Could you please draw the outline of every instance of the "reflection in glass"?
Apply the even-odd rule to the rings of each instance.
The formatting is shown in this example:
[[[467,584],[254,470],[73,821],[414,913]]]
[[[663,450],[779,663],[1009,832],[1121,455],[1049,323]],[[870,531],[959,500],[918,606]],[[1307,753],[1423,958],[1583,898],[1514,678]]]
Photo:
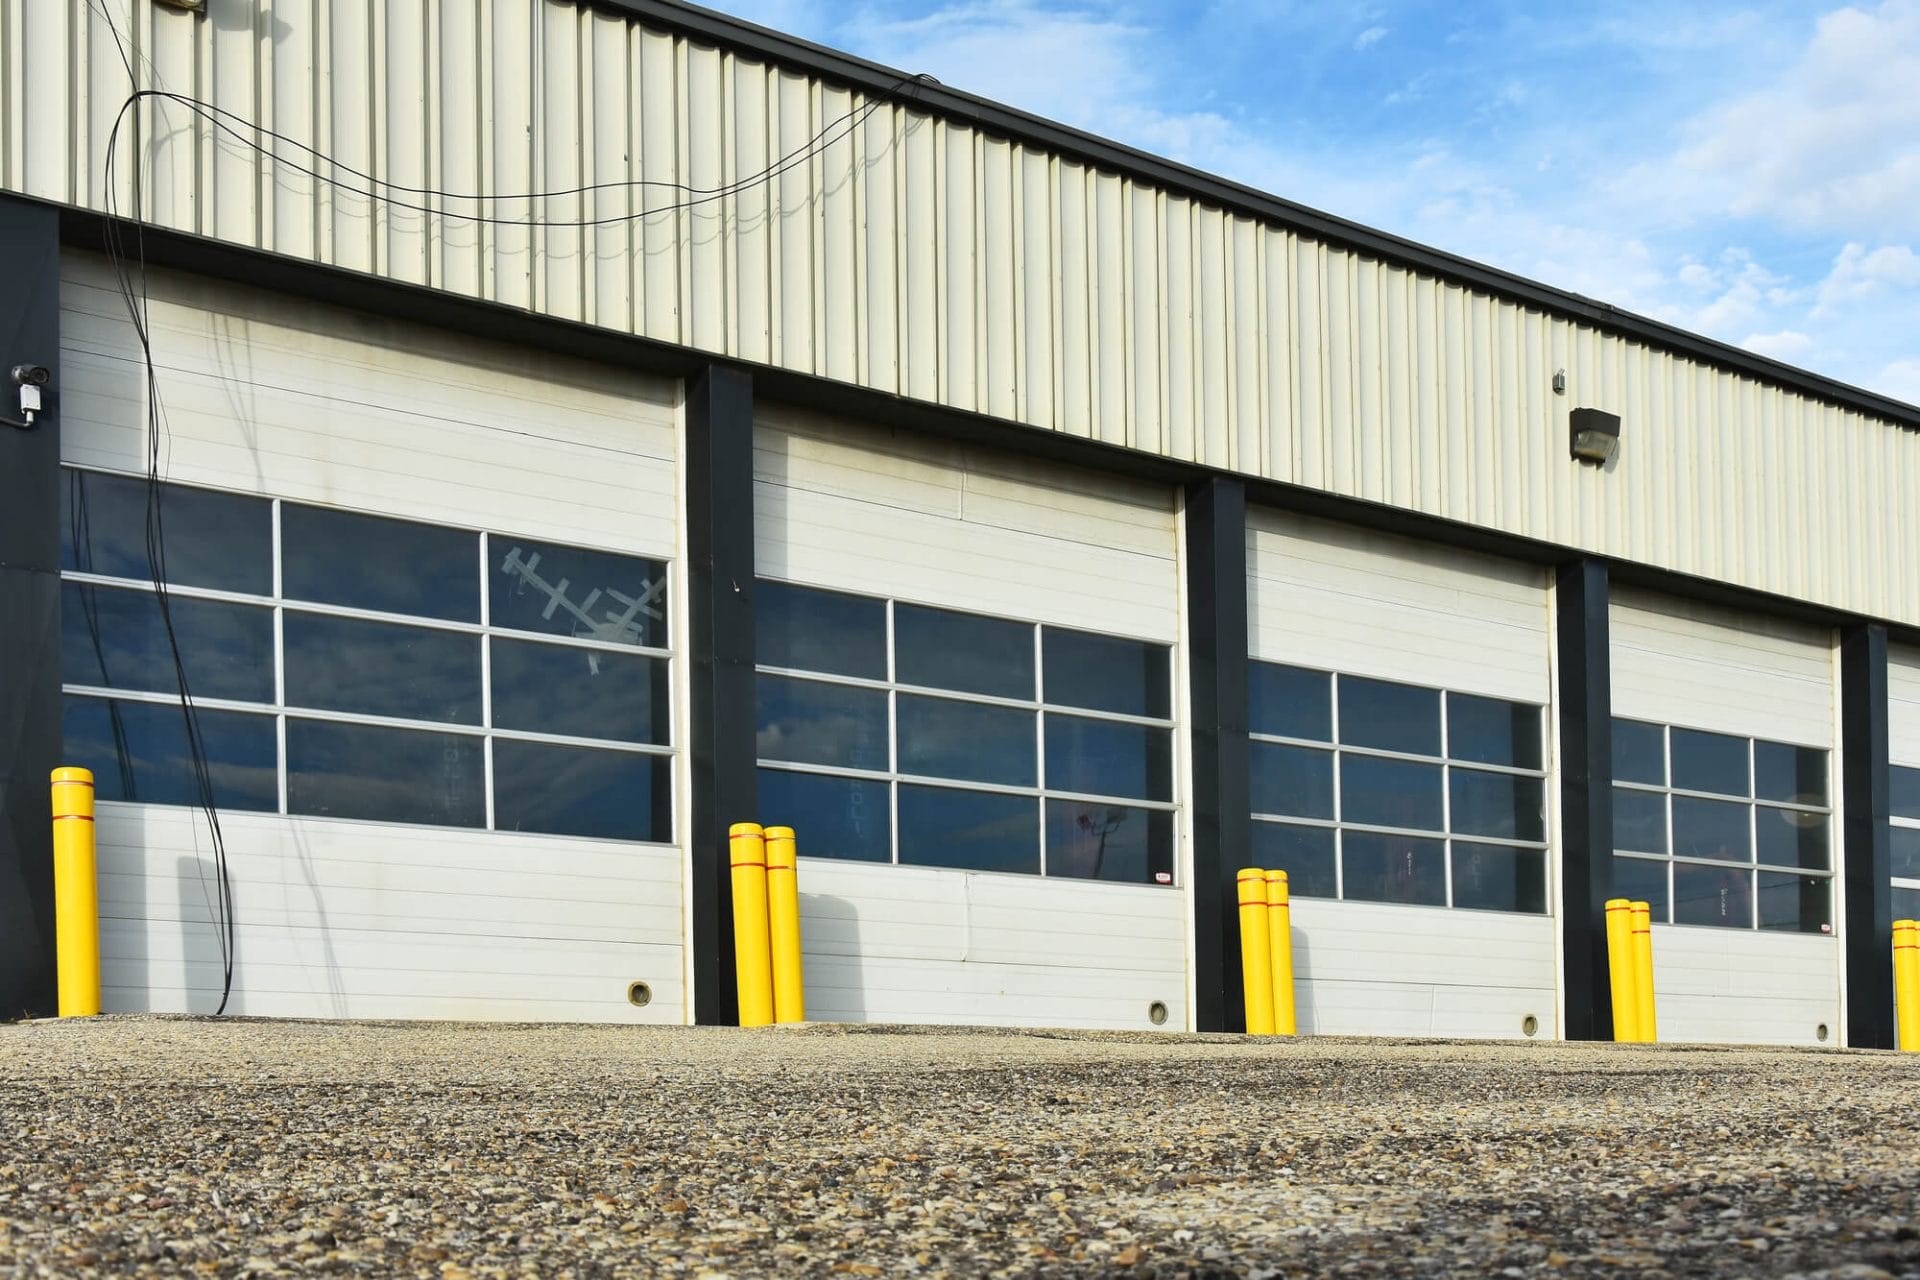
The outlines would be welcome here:
[[[1749,795],[1748,740],[1740,737],[1674,727],[1671,731],[1671,757],[1672,785],[1679,789],[1710,792],[1743,797]]]
[[[1758,740],[1753,743],[1755,795],[1761,798],[1823,807],[1827,802],[1827,754],[1824,750]]]
[[[1663,854],[1668,852],[1665,794],[1615,787],[1612,791],[1613,803],[1614,847],[1619,850]]]
[[[479,622],[478,534],[437,526],[283,502],[281,512],[282,591],[286,598],[385,612],[473,623]]]
[[[1248,665],[1250,728],[1254,733],[1324,742],[1332,742],[1331,676],[1324,672],[1270,662],[1252,661]]]
[[[1340,819],[1344,822],[1440,831],[1444,828],[1442,766],[1342,753],[1340,760]]]
[[[759,665],[881,680],[888,676],[885,602],[760,578],[754,587],[756,660]]]
[[[70,696],[63,700],[61,761],[93,771],[97,800],[197,806],[201,801],[181,706]],[[201,709],[196,712],[216,804],[221,809],[273,812],[278,809],[278,752],[274,717]]]
[[[481,720],[480,640],[478,635],[288,611],[283,620],[286,701],[291,706],[391,717],[478,725]]]
[[[1034,631],[1033,626],[950,611],[896,603],[894,610],[895,678],[899,683],[1026,700],[1035,699],[1034,662]]]
[[[489,641],[493,724],[496,728],[662,745],[670,740],[671,709],[667,661],[623,652],[512,640],[495,636]]]
[[[1044,698],[1047,703],[1164,719],[1170,715],[1171,689],[1169,651],[1166,646],[1048,626],[1042,629]]]
[[[1704,858],[1741,862],[1752,861],[1751,835],[1749,825],[1750,808],[1743,804],[1674,795],[1672,799],[1672,851],[1677,857]]]
[[[792,826],[796,830],[800,855],[877,862],[890,862],[891,818],[888,783],[810,774],[764,768],[758,770],[757,789],[758,810],[768,824]]]
[[[1758,862],[1814,870],[1824,870],[1830,867],[1828,815],[1773,808],[1762,805],[1755,808]]]
[[[1053,799],[1046,802],[1046,874],[1126,883],[1171,885],[1173,881],[1173,815],[1169,812],[1091,802]]]
[[[1505,700],[1450,692],[1447,696],[1447,755],[1453,759],[1531,769],[1542,767],[1541,709]]]
[[[1509,774],[1491,773],[1456,767],[1450,771],[1450,819],[1452,832],[1517,840],[1544,841],[1544,784],[1543,779]]]
[[[1613,777],[1615,781],[1662,785],[1666,782],[1665,731],[1660,725],[1616,718],[1611,723]]]
[[[902,784],[898,790],[899,861],[904,864],[999,872],[1037,873],[1040,869],[1039,806],[1035,798]]]
[[[669,843],[672,839],[672,767],[666,757],[498,739],[493,750],[495,829],[609,839]]]
[[[887,695],[882,691],[762,674],[757,677],[757,756],[762,759],[879,770],[889,768]]]
[[[1440,692],[1384,680],[1342,675],[1338,681],[1339,737],[1341,744],[1415,754],[1436,756],[1441,755]]]
[[[1452,846],[1453,906],[1460,908],[1543,914],[1546,909],[1545,854],[1540,850],[1520,849],[1455,841]]]
[[[272,594],[271,502],[264,499],[162,483],[159,488],[160,561],[166,580],[174,584],[260,595]],[[146,581],[152,580],[148,551],[148,484],[144,478],[68,469],[62,489],[62,569]]]
[[[1615,855],[1613,862],[1613,897],[1649,902],[1651,921],[1665,923],[1668,919],[1668,869],[1670,863]]]
[[[979,704],[901,693],[897,700],[898,766],[900,773],[1022,786],[1037,785],[1035,711]]]
[[[1446,905],[1446,845],[1442,840],[1345,830],[1341,833],[1344,897],[1353,900],[1440,906]]]
[[[1330,819],[1334,817],[1333,755],[1331,751],[1252,741],[1250,745],[1250,774],[1252,809],[1254,813]]]
[[[1759,928],[1767,930],[1821,934],[1832,933],[1830,880],[1762,870],[1758,874],[1758,892]]]
[[[177,694],[179,686],[174,659],[157,595],[150,591],[105,588],[64,581],[62,585],[62,678],[66,683]],[[274,699],[273,619],[271,609],[184,597],[171,595],[169,611],[191,693],[196,697],[272,703]]]
[[[1171,733],[1166,729],[1110,721],[1092,720],[1050,712],[1046,717],[1046,786],[1049,790],[1163,801],[1172,799]]]
[[[1920,919],[1920,888],[1901,886],[1894,886],[1892,890],[1892,919]]]
[[[462,827],[480,827],[486,824],[482,740],[475,736],[314,721],[291,718],[286,723],[288,808],[293,814]]]
[[[1891,876],[1906,879],[1920,879],[1920,828],[1893,827],[1890,833],[1891,862]],[[1901,916],[1897,913],[1893,918],[1916,918],[1911,916]]]
[[[1673,867],[1674,902],[1673,923],[1750,929],[1753,923],[1752,872],[1741,868],[1675,863]]]
[[[1891,814],[1895,817],[1920,820],[1920,768],[1894,766],[1891,771]]]
[[[1284,870],[1288,873],[1290,896],[1332,898],[1338,897],[1335,864],[1335,833],[1332,828],[1299,826],[1290,824],[1257,821],[1252,824],[1252,864],[1263,868]],[[1230,877],[1239,869],[1229,869]]]
[[[644,647],[668,647],[668,581],[666,565],[658,561],[495,534],[489,537],[489,622],[495,627]]]

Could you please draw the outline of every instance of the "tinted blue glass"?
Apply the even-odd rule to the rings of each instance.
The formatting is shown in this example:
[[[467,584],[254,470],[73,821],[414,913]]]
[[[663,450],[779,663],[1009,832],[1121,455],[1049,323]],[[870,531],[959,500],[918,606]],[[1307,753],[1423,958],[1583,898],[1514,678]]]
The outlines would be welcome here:
[[[290,718],[287,723],[288,811],[293,814],[462,827],[481,827],[486,824],[482,740],[475,736],[314,721]]]
[[[1904,879],[1920,879],[1920,829],[1899,827],[1893,827],[1890,833],[1891,859],[1891,876]],[[1897,913],[1893,918],[1917,918],[1912,916],[1902,916]]]
[[[289,706],[452,723],[479,724],[481,719],[480,639],[477,635],[288,611],[283,621],[286,700]]]
[[[1666,781],[1665,729],[1658,725],[1616,718],[1611,724],[1613,778],[1617,781],[1664,785]]]
[[[1750,794],[1749,783],[1748,739],[1682,728],[1673,728],[1670,737],[1672,784],[1674,788],[1745,797]]]
[[[755,586],[755,638],[758,665],[883,680],[888,675],[885,601],[760,579]]]
[[[1042,630],[1044,699],[1050,704],[1161,718],[1170,716],[1171,685],[1169,649],[1165,646],[1047,626]]]
[[[479,622],[479,535],[431,525],[287,503],[281,509],[282,591],[287,598],[375,611],[468,622]]]
[[[1831,881],[1825,878],[1799,876],[1763,870],[1757,873],[1758,889],[1757,904],[1759,929],[1829,935],[1832,931]]]
[[[65,683],[170,693],[178,692],[177,675],[158,597],[154,592],[95,587],[67,581],[62,584],[62,677]],[[271,609],[194,599],[172,594],[169,611],[191,693],[196,697],[272,703],[274,699],[273,623]]]
[[[1896,886],[1892,891],[1892,919],[1920,919],[1920,888]]]
[[[1169,730],[1117,722],[1092,720],[1050,712],[1045,719],[1047,790],[1163,801],[1172,799],[1171,735]]]
[[[1252,823],[1252,865],[1288,872],[1290,897],[1337,898],[1335,833],[1331,828],[1307,827],[1261,821]]]
[[[157,548],[166,582],[268,596],[273,588],[271,506],[268,500],[163,483],[159,487]],[[148,484],[143,478],[67,469],[62,490],[62,569],[152,581],[148,550]]]
[[[600,649],[586,649],[493,637],[489,643],[493,725],[498,728],[663,745],[671,739],[671,707],[666,660]]]
[[[1338,683],[1339,739],[1344,744],[1399,752],[1437,756],[1441,754],[1440,692],[1382,680],[1342,675]]]
[[[1680,796],[1672,798],[1672,818],[1673,854],[1678,857],[1703,858],[1742,862],[1753,861],[1748,805]]]
[[[181,707],[176,704],[153,704],[72,696],[64,699],[62,761],[94,772],[97,800],[182,805],[201,804]],[[278,810],[277,741],[273,717],[202,709],[196,713],[217,808],[270,812]]]
[[[1253,661],[1248,666],[1250,730],[1255,733],[1325,742],[1332,742],[1331,677],[1328,673],[1274,663]]]
[[[1668,922],[1668,862],[1614,856],[1612,897],[1649,902],[1651,921]]]
[[[1032,787],[1037,782],[1035,712],[902,693],[897,700],[898,764],[900,773]]]
[[[1751,928],[1753,923],[1753,872],[1733,866],[1719,867],[1675,862],[1673,866],[1673,923],[1678,924],[1741,928]]]
[[[1345,899],[1438,906],[1446,905],[1446,849],[1444,841],[1346,830],[1341,833]]]
[[[1442,766],[1397,760],[1344,754],[1340,758],[1340,819],[1346,822],[1437,831],[1443,830],[1444,812]]]
[[[1538,707],[1488,697],[1447,693],[1447,754],[1452,759],[1530,769],[1542,768],[1541,712]]]
[[[1920,768],[1896,767],[1891,770],[1891,811],[1893,816],[1920,820]]]
[[[1543,779],[1454,767],[1450,772],[1450,820],[1453,833],[1529,841],[1545,840],[1545,812]]]
[[[903,784],[898,790],[899,859],[901,863],[982,871],[1036,873],[1040,870],[1039,806],[1035,798],[955,790]]]
[[[880,770],[889,766],[887,695],[881,691],[762,674],[757,679],[757,753],[759,759]]]
[[[1776,809],[1761,805],[1755,807],[1755,825],[1757,861],[1776,866],[1823,870],[1831,868],[1828,815],[1795,810]]]
[[[1252,807],[1254,813],[1330,819],[1334,817],[1333,752],[1253,741],[1250,745],[1250,776]]]
[[[1824,750],[1756,740],[1754,744],[1755,795],[1761,798],[1824,807],[1828,797],[1827,754]]]
[[[1545,851],[1512,848],[1455,841],[1451,851],[1453,866],[1453,905],[1458,908],[1544,914],[1546,907]]]
[[[1616,787],[1612,790],[1615,849],[1660,854],[1668,853],[1666,802],[1664,794]]]
[[[665,843],[672,841],[672,762],[666,757],[496,739],[493,748],[495,829]]]
[[[493,534],[489,536],[489,622],[495,627],[662,649],[668,645],[668,579],[666,566],[659,561]]]
[[[895,677],[900,683],[1029,700],[1035,697],[1034,664],[1034,628],[1030,625],[898,603],[894,609]]]
[[[878,862],[890,862],[891,819],[888,783],[799,773],[765,768],[758,770],[758,811],[763,825],[787,825],[796,829],[800,855]]]
[[[1170,812],[1068,800],[1048,800],[1046,807],[1046,874],[1126,883],[1171,885],[1173,881],[1173,816]]]

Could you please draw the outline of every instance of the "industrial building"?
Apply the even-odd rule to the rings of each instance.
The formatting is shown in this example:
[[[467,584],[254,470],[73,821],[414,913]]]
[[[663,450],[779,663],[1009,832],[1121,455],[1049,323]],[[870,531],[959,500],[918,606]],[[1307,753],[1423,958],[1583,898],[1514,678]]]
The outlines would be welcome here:
[[[1892,1046],[1890,923],[1920,905],[1920,410],[930,83],[670,0],[204,0],[0,0],[0,366],[46,373],[32,421],[5,385],[0,455],[0,1015],[52,1011],[48,771],[64,763],[95,771],[106,1008],[281,1016],[724,1022],[734,1017],[725,843],[734,821],[797,827],[809,1016],[825,1020],[1236,1030],[1241,1016],[1232,873],[1249,864],[1288,870],[1303,1032],[1596,1039],[1610,1035],[1602,902],[1618,894],[1652,902],[1662,1039]]]

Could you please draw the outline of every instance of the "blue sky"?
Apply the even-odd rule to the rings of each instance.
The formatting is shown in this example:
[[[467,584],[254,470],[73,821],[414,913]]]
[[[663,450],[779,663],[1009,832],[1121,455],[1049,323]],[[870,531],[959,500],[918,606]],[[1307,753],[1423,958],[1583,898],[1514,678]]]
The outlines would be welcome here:
[[[1330,5],[1278,0],[1171,3],[1027,0],[707,0],[717,9],[1105,135],[1360,222],[1624,307],[1920,405],[1920,0],[1843,7],[1811,4],[1529,3]]]

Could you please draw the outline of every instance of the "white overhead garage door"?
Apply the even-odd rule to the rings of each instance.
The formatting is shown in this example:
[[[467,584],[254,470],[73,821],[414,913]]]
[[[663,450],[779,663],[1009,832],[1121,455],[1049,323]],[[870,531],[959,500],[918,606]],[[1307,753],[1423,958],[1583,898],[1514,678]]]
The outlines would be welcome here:
[[[158,390],[168,427],[159,447],[171,613],[194,694],[233,880],[233,1012],[241,1014],[682,1021],[686,1015],[675,743],[680,742],[671,567],[677,552],[674,389],[666,383],[462,340],[226,285],[156,272],[147,280]],[[106,1008],[209,1012],[219,1001],[224,953],[214,850],[202,816],[145,544],[145,388],[127,308],[102,260],[63,258],[63,445],[67,471],[66,757],[97,774]],[[652,1003],[629,1003],[632,983],[645,983]]]
[[[1174,723],[1179,602],[1174,500],[1170,490],[804,415],[763,410],[756,436],[761,822],[798,828],[808,1016],[830,1020],[1183,1028],[1187,1023],[1187,908],[1178,805],[1179,745]]]
[[[1248,550],[1255,859],[1290,871],[1299,1024],[1302,1032],[1484,1036],[1552,1035],[1558,1023],[1546,774],[1550,677],[1549,605],[1545,571],[1306,518],[1259,510],[1250,514]]]
[[[1833,638],[1828,632],[1647,594],[1616,592],[1611,621],[1615,778],[1615,892],[1653,904],[1658,1035],[1668,1041],[1837,1043],[1840,1029],[1840,963],[1835,869],[1838,861]]]

